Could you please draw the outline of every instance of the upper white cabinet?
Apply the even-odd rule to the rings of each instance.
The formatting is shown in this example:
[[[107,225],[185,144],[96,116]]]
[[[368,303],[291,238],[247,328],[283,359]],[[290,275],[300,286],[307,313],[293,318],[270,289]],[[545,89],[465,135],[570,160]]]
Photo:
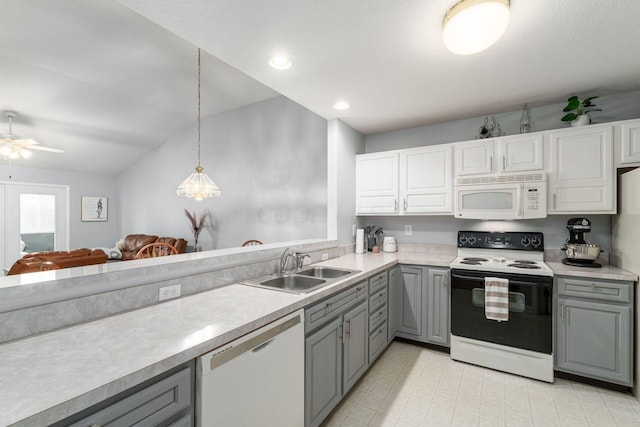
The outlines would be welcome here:
[[[398,181],[398,163],[399,155],[397,151],[387,152],[365,154],[356,156],[356,214],[391,214],[398,213],[399,188]]]
[[[492,173],[494,169],[493,163],[494,151],[494,139],[488,139],[486,140],[480,140],[458,143],[455,144],[456,159],[456,175],[471,175]]]
[[[402,214],[453,213],[452,192],[452,146],[447,144],[404,150],[400,151],[400,194],[402,202]]]
[[[492,139],[471,141],[455,144],[456,154],[456,176],[540,170],[544,169],[544,142],[542,133],[509,136]]]
[[[452,145],[446,144],[418,148],[360,155],[356,156],[356,213],[360,215],[381,214],[453,214]]]
[[[613,125],[591,125],[550,132],[551,154],[552,164],[549,176],[549,213],[565,214],[570,213],[580,214],[587,213],[615,213],[613,153]]]
[[[621,136],[620,140],[621,164],[640,163],[640,120],[624,122],[621,126]]]
[[[496,153],[498,172],[513,172],[537,170],[542,170],[544,167],[544,142],[542,133],[525,134],[502,137],[496,141],[497,153]]]

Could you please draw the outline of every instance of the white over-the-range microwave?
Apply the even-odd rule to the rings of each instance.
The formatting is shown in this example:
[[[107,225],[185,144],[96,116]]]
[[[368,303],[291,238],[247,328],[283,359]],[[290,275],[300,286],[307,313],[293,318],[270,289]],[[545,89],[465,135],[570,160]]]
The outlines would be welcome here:
[[[545,218],[547,214],[547,191],[546,172],[525,174],[510,174],[458,177],[455,185],[454,214],[456,218],[470,219],[500,220]]]

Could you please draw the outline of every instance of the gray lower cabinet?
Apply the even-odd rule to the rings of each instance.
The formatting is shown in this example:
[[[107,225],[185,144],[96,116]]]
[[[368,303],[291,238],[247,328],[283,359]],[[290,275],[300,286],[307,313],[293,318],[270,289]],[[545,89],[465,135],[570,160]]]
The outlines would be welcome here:
[[[450,303],[449,272],[448,268],[401,266],[397,287],[396,320],[396,336],[422,342],[445,346],[449,346],[450,328],[449,309]]]
[[[425,330],[426,328],[426,341],[430,343],[437,344],[448,347],[450,343],[450,298],[449,275],[449,269],[443,269],[429,268],[427,273],[428,277],[427,292],[427,307],[426,311],[423,315],[426,321]]]
[[[307,324],[308,329],[305,341],[305,426],[318,426],[368,368],[368,326],[369,320],[366,282],[363,282],[307,309],[305,316],[309,319],[314,319],[314,325]],[[341,310],[331,310],[332,307],[341,307]]]
[[[422,313],[424,305],[423,302],[423,290],[426,286],[423,285],[423,269],[420,267],[414,267],[400,266],[400,275],[397,287],[397,291],[396,336],[411,339],[419,340],[422,335]]]
[[[398,269],[394,267],[388,271],[388,282],[387,287],[388,303],[387,307],[388,311],[387,320],[387,343],[390,343],[396,335],[396,323],[397,301],[398,277]]]
[[[556,281],[556,346],[555,350],[556,370],[628,386],[632,386],[633,334],[633,283],[563,277],[558,277]]]
[[[87,409],[56,424],[53,426],[81,426],[106,425],[114,427],[127,427],[132,425],[154,427],[162,426],[171,427],[186,427],[193,426],[193,394],[194,388],[193,373],[194,361],[160,375],[128,391],[123,392],[104,402]]]

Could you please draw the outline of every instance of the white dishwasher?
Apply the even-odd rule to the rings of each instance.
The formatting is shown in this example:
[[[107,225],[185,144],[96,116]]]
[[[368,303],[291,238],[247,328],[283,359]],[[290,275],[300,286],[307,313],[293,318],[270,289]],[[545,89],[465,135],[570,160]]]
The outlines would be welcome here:
[[[304,423],[304,321],[303,310],[299,310],[198,358],[196,380],[196,425],[200,427],[255,427],[301,427]]]

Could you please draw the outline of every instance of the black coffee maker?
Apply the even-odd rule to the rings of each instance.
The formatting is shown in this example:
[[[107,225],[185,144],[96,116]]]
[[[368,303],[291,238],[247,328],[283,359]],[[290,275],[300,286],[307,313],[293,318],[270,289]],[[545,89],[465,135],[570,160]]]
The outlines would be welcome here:
[[[563,249],[567,257],[562,260],[564,264],[583,267],[588,267],[597,268],[602,266],[594,261],[599,257],[601,250],[598,244],[592,244],[586,239],[585,234],[591,232],[591,222],[586,218],[569,218],[566,228],[569,230],[569,236]]]

